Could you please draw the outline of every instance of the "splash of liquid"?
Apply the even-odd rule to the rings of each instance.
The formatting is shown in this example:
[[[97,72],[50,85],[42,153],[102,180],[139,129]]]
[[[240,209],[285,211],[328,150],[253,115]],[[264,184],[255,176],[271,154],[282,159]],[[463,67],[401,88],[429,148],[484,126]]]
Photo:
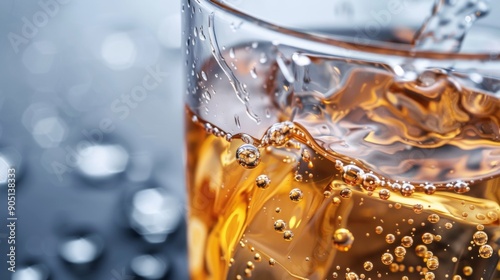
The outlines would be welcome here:
[[[467,33],[477,20],[487,15],[490,9],[488,5],[489,0],[436,0],[433,9],[432,14],[424,23],[420,29],[415,35],[413,42],[414,48],[418,50],[450,52],[459,52],[463,41]]]

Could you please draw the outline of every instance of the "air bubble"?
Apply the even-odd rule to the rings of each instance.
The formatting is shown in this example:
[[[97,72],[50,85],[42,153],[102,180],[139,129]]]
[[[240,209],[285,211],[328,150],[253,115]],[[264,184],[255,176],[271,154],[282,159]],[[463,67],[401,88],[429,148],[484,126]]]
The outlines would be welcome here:
[[[424,233],[422,236],[422,242],[425,244],[430,244],[434,241],[434,237],[433,234],[429,233]]]
[[[385,253],[381,256],[381,260],[384,265],[389,265],[393,263],[394,259],[393,255],[389,253]]]
[[[365,261],[363,265],[363,268],[367,271],[371,271],[373,268],[373,263],[369,261]]]
[[[361,184],[363,180],[364,171],[360,168],[354,165],[348,165],[343,167],[343,172],[342,177],[344,182],[350,185],[355,186]]]
[[[278,123],[271,126],[267,132],[266,131],[266,135],[264,138],[264,142],[277,146],[282,146],[286,144],[290,139],[292,135],[291,134],[291,133],[294,128],[294,124],[291,122],[287,121],[287,122]]]
[[[237,149],[236,154],[236,158],[239,164],[244,167],[250,169],[255,168],[260,162],[260,153],[258,149],[254,146],[250,144],[243,144]]]
[[[434,280],[435,278],[435,274],[432,272],[426,272],[424,278],[426,280]]]
[[[377,234],[381,234],[383,231],[383,227],[381,226],[377,226],[375,229],[375,231]]]
[[[263,175],[265,174],[258,176],[255,181],[257,187],[263,189],[264,189],[268,188],[271,181],[270,180],[267,175]]]
[[[201,71],[201,75],[204,81],[208,81],[207,74],[203,71]]]
[[[262,259],[261,255],[258,253],[257,252],[254,256],[254,260],[258,262],[260,262]]]
[[[411,184],[407,183],[404,183],[401,187],[401,194],[406,197],[408,197],[412,195],[415,191],[415,187]]]
[[[425,257],[426,254],[428,249],[427,248],[425,245],[417,245],[415,248],[415,252],[417,256],[422,258]]]
[[[488,235],[483,231],[478,231],[473,234],[473,242],[477,245],[483,245],[487,243],[488,241]]]
[[[419,214],[421,214],[424,208],[425,207],[421,204],[418,203],[414,205],[413,208],[414,213]]]
[[[274,227],[275,231],[282,232],[284,231],[286,227],[286,223],[283,220],[279,219],[274,222]]]
[[[463,272],[465,276],[471,276],[473,273],[473,268],[469,266],[465,266],[463,269]]]
[[[346,276],[345,279],[348,280],[359,280],[359,276],[356,273],[352,272],[348,272],[347,274],[346,272]]]
[[[332,203],[337,206],[340,205],[341,201],[341,199],[339,197],[335,196],[332,198]]]
[[[379,195],[380,199],[384,200],[388,200],[390,197],[390,191],[387,189],[382,189],[379,191]]]
[[[411,247],[413,244],[413,238],[410,236],[404,236],[401,240],[402,247],[403,246],[407,248]]]
[[[432,223],[436,223],[439,222],[440,218],[437,214],[430,214],[427,219],[428,221]]]
[[[290,230],[286,230],[285,232],[284,230],[283,237],[286,241],[290,241],[292,240],[294,235],[292,231]]]
[[[341,190],[339,194],[342,198],[347,199],[351,198],[352,194],[352,190],[349,188],[345,188]]]
[[[406,250],[405,248],[401,246],[397,246],[394,250],[394,255],[397,257],[401,258],[405,256],[406,254]]]
[[[373,191],[378,187],[379,187],[381,182],[379,178],[375,175],[371,173],[367,173],[362,176],[363,178],[362,184],[363,188],[367,190],[368,191]]]
[[[426,263],[427,268],[431,270],[436,270],[439,266],[439,261],[437,257],[435,256],[433,256],[429,258]]]
[[[387,234],[385,238],[386,243],[390,244],[394,243],[396,239],[394,235],[392,234]]]
[[[349,230],[344,228],[340,228],[335,231],[333,235],[333,242],[337,249],[341,251],[347,252],[351,248],[354,241],[354,237],[350,231]]]
[[[274,266],[276,263],[276,261],[272,258],[269,259],[269,264],[270,266]]]
[[[445,223],[445,228],[447,229],[451,229],[453,226],[453,224],[449,222]]]
[[[453,186],[454,191],[457,193],[465,193],[469,191],[470,191],[470,189],[469,185],[465,182],[461,181],[457,181]]]
[[[289,197],[292,201],[297,202],[301,201],[303,197],[303,193],[301,189],[295,188],[296,189],[292,189],[289,194]]]
[[[493,254],[493,248],[489,245],[482,245],[479,249],[479,254],[481,258],[490,258]]]
[[[424,193],[430,195],[434,194],[436,192],[436,188],[435,186],[431,184],[428,184],[424,186]]]

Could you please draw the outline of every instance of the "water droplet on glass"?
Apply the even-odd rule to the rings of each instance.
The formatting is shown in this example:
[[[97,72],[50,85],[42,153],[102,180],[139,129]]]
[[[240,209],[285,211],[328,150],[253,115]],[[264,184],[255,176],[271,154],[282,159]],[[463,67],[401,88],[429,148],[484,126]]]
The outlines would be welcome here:
[[[254,68],[253,66],[250,71],[250,74],[252,78],[256,79],[258,76],[256,70],[255,66]]]
[[[111,177],[125,171],[129,161],[129,155],[125,149],[120,145],[93,145],[83,148],[79,153],[74,155],[77,160],[77,167],[79,172],[86,178],[99,179],[103,179]]]
[[[129,226],[133,229],[149,243],[160,243],[165,241],[168,235],[176,230],[182,220],[182,206],[177,197],[166,193],[163,189],[157,188],[147,188],[135,192],[132,196],[129,217]]]
[[[380,180],[377,176],[371,173],[367,173],[362,176],[363,178],[362,184],[363,188],[367,190],[368,191],[373,191],[380,186],[381,181]]]
[[[16,272],[12,274],[12,280],[48,280],[49,278],[49,270],[45,265],[39,264],[30,264],[32,265],[16,267]]]
[[[62,259],[71,265],[84,266],[88,265],[96,261],[101,255],[103,251],[104,244],[101,238],[96,235],[90,234],[81,234],[83,235],[78,235],[67,238],[66,240],[62,242],[59,248],[59,253]]]
[[[164,279],[168,271],[169,266],[167,262],[161,258],[153,255],[146,254],[142,255],[136,257],[132,259],[130,266],[131,271],[136,275],[144,279]]]

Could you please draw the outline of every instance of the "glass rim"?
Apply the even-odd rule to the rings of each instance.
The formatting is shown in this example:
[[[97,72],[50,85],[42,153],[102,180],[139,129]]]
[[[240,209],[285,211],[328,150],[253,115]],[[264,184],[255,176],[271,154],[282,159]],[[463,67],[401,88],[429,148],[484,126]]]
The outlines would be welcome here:
[[[250,15],[232,6],[225,4],[223,0],[194,0],[198,2],[204,2],[225,13],[228,13],[256,26],[296,38],[347,49],[349,50],[382,55],[392,55],[401,57],[440,60],[469,60],[492,61],[500,61],[500,53],[495,51],[474,53],[452,53],[433,51],[421,51],[408,48],[404,48],[405,44],[389,43],[384,43],[380,41],[373,40],[369,40],[371,44],[351,42],[340,36],[328,36],[302,31],[272,23]]]

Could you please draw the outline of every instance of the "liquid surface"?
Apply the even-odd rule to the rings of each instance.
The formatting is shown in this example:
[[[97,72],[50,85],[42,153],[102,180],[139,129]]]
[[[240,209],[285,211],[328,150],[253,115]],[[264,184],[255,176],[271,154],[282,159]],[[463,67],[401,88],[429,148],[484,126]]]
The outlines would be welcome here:
[[[189,76],[186,108],[187,176],[189,195],[189,250],[192,279],[490,279],[498,279],[500,227],[499,221],[500,101],[496,95],[500,85],[495,75],[482,76],[477,73],[431,68],[420,71],[404,65],[394,65],[296,52],[288,47],[255,42],[230,48],[221,45],[214,31],[214,15],[209,15],[208,30],[197,35],[211,54],[206,61],[189,61],[194,69]],[[435,13],[421,34],[431,25]]]

